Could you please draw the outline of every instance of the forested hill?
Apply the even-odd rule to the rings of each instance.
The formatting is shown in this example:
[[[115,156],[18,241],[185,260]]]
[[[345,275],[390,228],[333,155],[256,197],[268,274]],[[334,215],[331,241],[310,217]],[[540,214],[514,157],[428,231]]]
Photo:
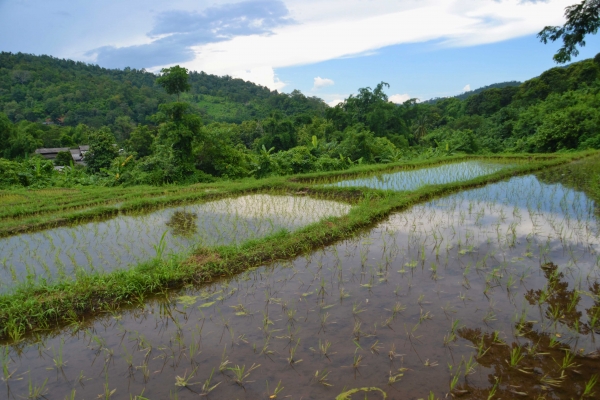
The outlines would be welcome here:
[[[159,104],[174,100],[155,82],[157,75],[146,71],[127,68],[123,70],[102,68],[96,65],[48,56],[1,52],[0,57],[0,112],[4,112],[13,123],[23,120],[34,122],[49,121],[75,127],[81,123],[92,127],[113,126],[119,118],[122,122],[147,123],[147,117],[156,113]],[[277,109],[287,116],[302,113],[322,115],[327,106],[320,98],[307,97],[296,91],[288,95],[252,83],[226,76],[221,77],[204,73],[192,72],[188,78],[192,89],[183,96],[202,116],[205,122],[218,121],[239,123],[245,120],[265,118]]]
[[[515,81],[508,81],[506,82],[502,82],[489,85],[473,90],[465,92],[459,95],[453,96],[450,97],[461,100],[465,100],[470,97],[474,95],[478,94],[489,89],[501,89],[507,87],[513,87],[520,86],[523,82]],[[422,102],[425,104],[435,104],[441,100],[445,97],[438,97]]]
[[[156,85],[156,75],[140,70],[110,70],[66,60],[3,53],[0,63],[0,156],[12,161],[0,160],[0,187],[13,185],[140,184],[190,183],[223,178],[230,179],[345,169],[359,163],[384,163],[417,158],[436,157],[455,153],[550,152],[600,148],[600,56],[548,71],[517,86],[491,87],[462,100],[456,97],[440,99],[434,104],[419,103],[413,99],[399,105],[391,102],[385,92],[388,86],[384,81],[373,87],[362,88],[334,107],[328,107],[320,99],[306,97],[299,92],[280,94],[241,80],[196,73],[187,76],[192,89],[177,102]],[[70,147],[88,144],[91,148],[86,157],[87,168],[75,170],[79,175],[55,175],[51,165],[32,155],[38,147]],[[36,123],[48,119],[62,124]],[[47,178],[40,178],[45,167],[49,172]],[[55,162],[70,165],[64,157]]]

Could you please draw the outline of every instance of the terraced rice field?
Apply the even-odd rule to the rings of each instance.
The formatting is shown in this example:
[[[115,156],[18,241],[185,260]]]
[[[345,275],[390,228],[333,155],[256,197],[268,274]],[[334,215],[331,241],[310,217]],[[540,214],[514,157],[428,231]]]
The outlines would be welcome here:
[[[107,272],[121,268],[128,268],[171,253],[182,255],[189,254],[196,246],[210,246],[236,244],[284,230],[290,231],[328,217],[338,217],[347,213],[351,206],[342,203],[296,196],[279,196],[260,194],[226,199],[193,205],[166,208],[146,214],[120,216],[108,220],[67,227],[62,227],[4,238],[0,238],[0,290],[6,291],[17,282],[47,280],[100,272]]]
[[[59,329],[18,336],[4,346],[0,355],[7,398],[116,398],[189,399],[201,397],[234,399],[282,398],[305,399],[440,399],[448,397],[479,399],[538,398],[556,399],[597,398],[600,355],[595,335],[600,333],[600,234],[595,202],[572,184],[560,183],[561,169],[522,175],[432,198],[395,212],[346,238],[291,258],[249,267],[239,274],[163,292],[92,318],[77,319]],[[359,211],[376,210],[378,202],[394,201],[399,186],[391,185],[388,196],[354,205],[294,196],[251,195],[194,206],[189,205],[135,217],[125,216],[103,222],[107,227],[126,218],[141,218],[139,224],[125,225],[121,238],[132,237],[131,246],[143,241],[148,257],[163,242],[166,255],[200,243],[205,250],[223,242],[241,246],[246,239],[267,235],[279,229],[294,230],[325,218],[333,228]],[[99,236],[103,241],[120,233]]]

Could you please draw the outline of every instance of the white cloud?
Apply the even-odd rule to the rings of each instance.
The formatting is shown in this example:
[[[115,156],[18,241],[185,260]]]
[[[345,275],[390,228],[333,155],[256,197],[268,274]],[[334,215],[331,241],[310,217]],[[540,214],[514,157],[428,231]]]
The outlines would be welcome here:
[[[334,85],[334,81],[330,79],[327,78],[315,77],[314,80],[313,90],[318,89],[325,87]]]
[[[390,101],[397,104],[401,104],[408,100],[412,99],[411,98],[408,94],[395,94],[391,96],[389,96],[389,101]]]
[[[369,55],[383,47],[398,44],[439,40],[442,46],[469,46],[502,41],[539,32],[545,25],[561,25],[564,21],[564,8],[572,4],[574,0],[525,1],[519,0],[401,0],[389,1],[339,0],[282,0],[294,23],[275,27],[267,34],[255,34],[191,47],[196,57],[183,65],[193,70],[243,77],[272,88],[283,88],[285,84],[277,79],[273,70],[283,67],[304,65],[344,57]],[[8,51],[22,51],[84,60],[89,50],[105,46],[123,47],[151,43],[155,38],[147,36],[160,13],[173,10],[197,13],[214,6],[214,2],[206,0],[130,0],[126,2],[85,2],[32,0],[17,2],[4,2],[0,0],[0,49]],[[63,8],[72,16],[60,20],[52,13]]]
[[[188,68],[219,74],[230,74],[234,71],[268,67],[276,68],[309,64],[372,51],[389,45],[441,40],[443,46],[467,46],[497,42],[538,32],[543,26],[562,24],[565,5],[570,5],[573,0],[551,0],[547,2],[523,3],[519,0],[505,0],[501,2],[490,0],[423,0],[416,2],[368,2],[352,0],[342,3],[332,0],[312,1],[290,0],[286,3],[296,24],[273,29],[273,35],[262,35],[240,36],[227,41],[193,47],[197,57],[184,65]],[[324,12],[328,10],[337,10],[332,13]],[[273,81],[269,87],[278,84]]]
[[[467,84],[467,86],[466,84],[462,90],[464,92],[472,91],[471,90],[470,84]]]
[[[260,85],[265,86],[272,90],[280,90],[286,86],[286,83],[279,80],[274,71],[272,67],[266,66],[258,67],[248,70],[244,70],[232,71],[231,76],[253,82]]]
[[[329,106],[334,107],[338,104],[343,103],[344,101],[344,99],[338,99],[340,98],[327,102],[327,103]]]

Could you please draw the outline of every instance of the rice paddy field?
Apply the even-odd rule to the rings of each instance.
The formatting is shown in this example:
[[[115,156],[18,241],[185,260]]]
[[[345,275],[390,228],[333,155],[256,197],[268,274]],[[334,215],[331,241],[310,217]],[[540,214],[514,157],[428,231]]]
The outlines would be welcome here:
[[[397,170],[358,169],[355,173],[312,175],[209,187],[174,188],[162,197],[178,199],[167,206],[99,214],[91,220],[63,224],[41,210],[35,217],[57,226],[43,229],[34,221],[20,234],[7,234],[0,240],[2,292],[0,300],[2,384],[4,398],[91,399],[189,399],[201,397],[220,399],[444,399],[572,399],[599,398],[600,349],[595,335],[600,333],[600,227],[597,204],[600,197],[600,155],[591,152],[536,159],[526,157],[496,160],[457,160],[453,163],[398,166]],[[0,198],[30,208],[20,197],[28,193],[3,193]],[[103,206],[119,203],[127,209],[127,200],[107,197]]]

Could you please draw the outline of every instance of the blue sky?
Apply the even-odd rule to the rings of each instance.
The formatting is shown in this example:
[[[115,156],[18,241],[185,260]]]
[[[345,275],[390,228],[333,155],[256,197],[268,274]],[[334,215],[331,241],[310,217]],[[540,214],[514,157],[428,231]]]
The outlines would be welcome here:
[[[535,36],[544,26],[562,24],[564,8],[578,0],[234,0],[227,1],[185,0],[127,0],[0,0],[0,50],[50,55],[89,62],[112,68],[132,67],[158,71],[163,67],[179,64],[193,70],[238,77],[285,92],[298,89],[308,95],[318,96],[332,104],[367,86],[373,87],[382,80],[392,85],[386,92],[396,101],[414,97],[424,100],[433,97],[453,95],[496,82],[528,79],[553,66],[552,56],[558,45],[542,45]],[[591,57],[600,51],[600,38],[592,36],[578,59]]]

